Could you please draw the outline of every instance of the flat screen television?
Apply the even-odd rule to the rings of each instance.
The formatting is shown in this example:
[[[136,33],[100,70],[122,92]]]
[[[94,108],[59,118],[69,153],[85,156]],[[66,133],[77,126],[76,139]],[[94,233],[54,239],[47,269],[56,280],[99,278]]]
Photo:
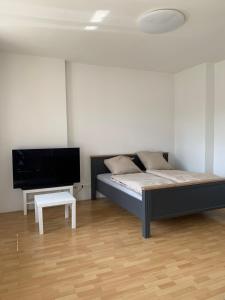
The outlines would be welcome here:
[[[53,149],[26,149],[12,150],[13,168],[13,188],[30,189],[35,189],[53,187],[66,186],[71,185],[74,183],[80,182],[80,148],[55,148]]]

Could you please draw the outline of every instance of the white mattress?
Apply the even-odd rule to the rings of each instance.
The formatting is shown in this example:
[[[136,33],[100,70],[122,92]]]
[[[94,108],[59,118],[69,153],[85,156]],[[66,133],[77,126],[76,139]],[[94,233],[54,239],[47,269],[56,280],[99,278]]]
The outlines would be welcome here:
[[[106,174],[101,174],[97,175],[97,179],[112,186],[117,189],[122,191],[135,198],[141,201],[142,200],[142,196],[141,194],[134,191],[121,184],[116,182],[111,179],[111,173],[104,173]]]

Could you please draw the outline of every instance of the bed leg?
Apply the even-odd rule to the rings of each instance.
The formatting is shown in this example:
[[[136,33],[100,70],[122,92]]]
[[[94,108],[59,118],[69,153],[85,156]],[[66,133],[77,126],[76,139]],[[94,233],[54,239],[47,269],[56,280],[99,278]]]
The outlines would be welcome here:
[[[96,200],[96,191],[94,190],[92,191],[91,192],[91,200]]]
[[[151,237],[151,235],[150,222],[146,222],[144,221],[142,225],[142,232],[143,238],[144,238],[146,239]]]
[[[142,191],[142,198],[143,208],[142,229],[142,233],[143,237],[147,239],[148,238],[151,236],[150,224],[151,222],[151,191]]]
[[[96,200],[96,180],[97,174],[95,170],[96,166],[96,164],[95,160],[91,159],[91,200]]]

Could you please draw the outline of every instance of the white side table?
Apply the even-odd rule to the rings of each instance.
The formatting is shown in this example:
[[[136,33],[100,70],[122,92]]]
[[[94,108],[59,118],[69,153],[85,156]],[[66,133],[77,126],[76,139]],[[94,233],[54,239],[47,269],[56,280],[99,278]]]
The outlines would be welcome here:
[[[69,205],[71,208],[71,218],[72,228],[76,228],[76,199],[68,192],[56,192],[58,193],[43,194],[39,195],[35,195],[34,199],[35,205],[35,222],[40,224],[39,225],[39,233],[43,235],[43,208],[46,207],[52,207],[56,206],[65,205],[65,218],[69,218]]]
[[[23,195],[24,211],[24,215],[27,215],[27,206],[31,204],[34,204],[34,201],[32,201],[28,202],[27,196],[30,194],[41,193],[46,193],[52,191],[56,191],[54,192],[61,191],[69,191],[72,195],[73,193],[73,185],[69,186],[63,186],[57,187],[45,188],[35,189],[27,190],[23,190]]]

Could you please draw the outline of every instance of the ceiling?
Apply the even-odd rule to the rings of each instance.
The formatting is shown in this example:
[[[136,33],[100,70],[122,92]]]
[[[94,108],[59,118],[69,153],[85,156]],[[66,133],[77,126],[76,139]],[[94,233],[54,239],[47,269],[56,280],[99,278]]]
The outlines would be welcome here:
[[[0,50],[21,53],[36,55],[56,57],[79,62],[109,66],[115,66],[167,72],[177,72],[183,69],[205,62],[215,62],[225,59],[225,0],[9,0],[0,0]],[[146,34],[139,31],[136,24],[138,17],[147,11],[160,8],[175,8],[185,13],[187,20],[183,26],[173,32],[161,34]],[[85,26],[90,25],[90,19],[97,10],[110,10],[109,14],[99,25],[98,30],[92,31],[84,31]]]

